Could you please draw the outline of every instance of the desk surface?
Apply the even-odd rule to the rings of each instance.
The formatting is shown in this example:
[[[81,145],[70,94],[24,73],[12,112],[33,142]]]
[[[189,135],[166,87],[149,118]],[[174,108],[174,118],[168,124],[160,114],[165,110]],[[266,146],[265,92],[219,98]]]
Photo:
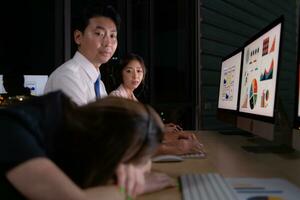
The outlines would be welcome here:
[[[217,172],[226,177],[252,177],[265,178],[274,177],[283,178],[300,187],[300,152],[289,154],[280,154],[264,153],[260,154],[247,152],[240,147],[243,145],[253,145],[247,137],[232,135],[222,135],[217,132],[209,131],[198,131],[196,133],[203,144],[207,153],[207,158],[203,159],[191,159],[176,163],[157,163],[153,164],[153,170],[164,172],[173,177],[176,178],[182,174],[189,173],[200,173]],[[182,198],[178,188],[169,188],[155,193],[144,195],[138,198],[142,200],[154,200],[158,199],[162,200],[166,199],[179,200]]]

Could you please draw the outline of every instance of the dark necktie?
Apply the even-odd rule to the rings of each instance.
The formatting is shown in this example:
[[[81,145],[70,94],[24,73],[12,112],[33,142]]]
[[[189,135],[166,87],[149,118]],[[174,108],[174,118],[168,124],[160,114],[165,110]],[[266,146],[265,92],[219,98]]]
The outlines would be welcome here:
[[[100,94],[100,80],[101,76],[99,73],[99,76],[94,84],[94,88],[96,97],[96,99],[99,99],[101,97]]]

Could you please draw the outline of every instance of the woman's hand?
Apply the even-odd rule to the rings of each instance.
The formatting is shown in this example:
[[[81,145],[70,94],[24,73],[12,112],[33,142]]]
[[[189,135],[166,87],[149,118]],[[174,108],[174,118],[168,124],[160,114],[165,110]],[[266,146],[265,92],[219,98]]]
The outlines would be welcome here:
[[[170,141],[164,141],[164,143],[160,145],[159,150],[158,148],[157,154],[174,154],[179,155],[195,153],[200,153],[204,152],[203,147],[203,146],[198,140],[193,138],[194,137],[189,137],[185,139],[178,139]]]
[[[145,185],[145,173],[149,173],[150,172],[152,163],[150,159],[149,159],[146,164],[141,165],[125,164],[120,164],[118,167],[116,172],[118,181],[118,186],[123,189],[120,190],[125,190],[126,194],[131,197],[136,197],[136,195],[141,193],[144,191]]]
[[[180,126],[172,123],[165,124],[165,125],[164,129],[165,128],[164,132],[175,133],[183,130]]]
[[[174,152],[175,154],[179,155],[186,154],[197,153],[201,153],[203,150],[203,145],[196,140],[190,139],[181,139],[169,145],[172,146],[173,146]]]
[[[157,191],[161,190],[165,188],[172,187],[176,186],[176,182],[174,179],[163,173],[155,172],[145,173],[145,185],[144,190],[140,194],[148,193]]]
[[[167,131],[164,135],[164,139],[163,143],[159,148],[157,152],[157,154],[174,154],[178,155],[194,153],[200,153],[204,152],[203,148],[203,144],[201,144],[195,134],[187,132],[182,131],[174,133],[168,132]]]
[[[182,132],[178,133],[178,139],[181,140],[188,140],[191,144],[191,148],[198,152],[202,152],[204,151],[203,148],[204,147],[202,143],[200,143],[200,142],[196,136],[195,134],[187,132]]]

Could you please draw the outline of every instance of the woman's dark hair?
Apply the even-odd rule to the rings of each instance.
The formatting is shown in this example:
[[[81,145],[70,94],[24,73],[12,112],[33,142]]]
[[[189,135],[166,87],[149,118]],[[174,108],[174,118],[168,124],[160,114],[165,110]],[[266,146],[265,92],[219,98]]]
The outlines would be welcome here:
[[[84,188],[106,183],[110,179],[112,178],[119,163],[143,163],[145,158],[149,158],[154,152],[161,141],[163,136],[163,125],[157,113],[149,106],[122,98],[114,97],[107,97],[96,102],[80,107],[66,106],[65,127],[65,137],[63,147],[64,153],[61,155],[67,156],[67,163],[65,171],[77,184]]]
[[[88,26],[89,22],[90,19],[94,17],[105,17],[109,18],[114,21],[115,24],[118,30],[119,30],[121,21],[121,17],[120,16],[117,12],[112,5],[108,5],[103,3],[98,2],[89,4],[84,8],[82,12],[78,17],[78,18],[74,20],[75,26],[75,30],[80,30],[78,31],[84,32],[85,28]]]
[[[122,72],[123,70],[131,61],[136,60],[139,62],[142,68],[143,72],[143,77],[142,84],[144,84],[144,82],[147,70],[146,71],[146,67],[144,61],[142,57],[138,55],[133,53],[129,53],[120,60],[120,63],[118,69],[116,71],[116,80],[118,85],[122,84],[123,83]]]

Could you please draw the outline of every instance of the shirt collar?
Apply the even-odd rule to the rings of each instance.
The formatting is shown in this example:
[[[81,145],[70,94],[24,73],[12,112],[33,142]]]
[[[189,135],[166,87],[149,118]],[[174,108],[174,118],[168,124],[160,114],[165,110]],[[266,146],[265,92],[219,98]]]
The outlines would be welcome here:
[[[84,56],[78,51],[77,51],[74,56],[73,58],[79,65],[87,74],[92,82],[94,83],[99,76],[100,75],[100,71],[96,69],[94,65]]]

